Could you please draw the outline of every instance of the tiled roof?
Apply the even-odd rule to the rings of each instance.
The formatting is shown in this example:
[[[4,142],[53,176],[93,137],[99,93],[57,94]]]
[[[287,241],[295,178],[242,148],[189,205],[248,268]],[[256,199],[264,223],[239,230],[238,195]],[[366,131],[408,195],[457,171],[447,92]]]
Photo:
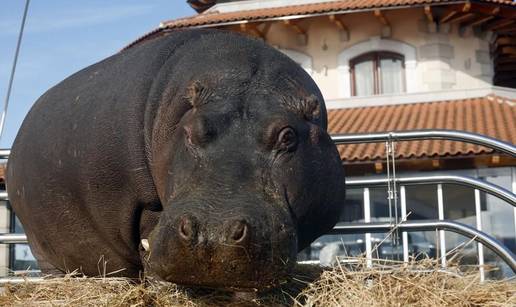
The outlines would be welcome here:
[[[347,0],[343,1],[332,1],[309,4],[295,5],[291,5],[280,7],[267,8],[220,13],[208,11],[191,17],[184,18],[168,21],[163,23],[165,28],[177,28],[201,26],[211,25],[248,20],[257,20],[287,16],[306,15],[327,13],[358,10],[384,8],[431,4],[449,4],[466,1],[441,0]],[[509,5],[516,5],[515,2],[508,0],[482,0],[477,2],[491,3]]]
[[[345,134],[395,131],[425,129],[447,129],[468,131],[493,137],[506,142],[516,144],[516,100],[491,95],[486,97],[447,101],[398,105],[337,109],[328,111],[329,122],[328,129],[331,134],[341,133]],[[436,140],[398,142],[396,149],[397,159],[404,159],[430,157],[440,157],[464,155],[474,155],[492,153],[491,149],[479,146],[459,142]],[[342,159],[348,162],[355,162],[381,159],[385,159],[385,146],[381,143],[370,143],[368,144],[359,144],[339,145],[338,149]]]
[[[162,22],[159,28],[153,30],[143,35],[132,42],[122,49],[122,51],[149,39],[161,36],[174,29],[194,27],[204,27],[215,26],[230,23],[265,20],[281,17],[326,14],[389,8],[429,5],[441,5],[463,3],[467,1],[445,0],[342,0],[340,1],[332,1],[309,4],[291,5],[281,7],[277,7],[229,12],[220,13],[216,11],[207,11],[193,16]],[[500,4],[508,6],[516,6],[516,1],[506,0],[477,0],[472,2],[483,3]]]

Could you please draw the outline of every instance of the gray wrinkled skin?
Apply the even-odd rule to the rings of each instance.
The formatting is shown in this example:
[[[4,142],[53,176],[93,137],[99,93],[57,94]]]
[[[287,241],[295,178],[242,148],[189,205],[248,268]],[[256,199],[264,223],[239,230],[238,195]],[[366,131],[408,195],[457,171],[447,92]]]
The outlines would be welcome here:
[[[14,143],[8,167],[8,190],[14,210],[24,225],[32,249],[43,271],[47,273],[60,273],[77,269],[92,277],[103,271],[102,258],[108,272],[120,270],[116,275],[137,278],[142,271],[180,284],[232,289],[261,289],[276,285],[288,274],[298,251],[333,227],[338,218],[344,198],[344,176],[337,151],[326,131],[327,119],[322,95],[310,77],[290,59],[262,42],[227,32],[200,30],[172,32],[166,36],[142,43],[76,73],[45,93],[35,104],[26,118]]]

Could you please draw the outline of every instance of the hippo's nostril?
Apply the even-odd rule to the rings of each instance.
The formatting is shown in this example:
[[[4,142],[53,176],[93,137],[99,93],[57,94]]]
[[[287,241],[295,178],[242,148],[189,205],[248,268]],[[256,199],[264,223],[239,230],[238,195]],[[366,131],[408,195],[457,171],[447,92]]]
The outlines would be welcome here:
[[[193,238],[195,229],[194,228],[194,224],[191,218],[184,216],[181,220],[179,226],[179,235],[185,240],[190,240]]]
[[[235,222],[234,222],[230,236],[230,239],[235,242],[238,243],[242,241],[247,237],[248,227],[246,222],[244,221],[239,220]]]

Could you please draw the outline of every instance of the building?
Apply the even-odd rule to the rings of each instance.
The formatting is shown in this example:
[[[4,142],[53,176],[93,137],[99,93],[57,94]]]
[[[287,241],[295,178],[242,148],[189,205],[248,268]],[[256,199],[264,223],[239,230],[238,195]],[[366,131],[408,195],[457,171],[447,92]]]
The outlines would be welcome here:
[[[191,17],[162,22],[159,28],[141,37],[126,48],[178,29],[193,28],[214,28],[240,32],[263,40],[289,56],[306,70],[319,86],[325,98],[329,116],[329,131],[334,134],[362,133],[425,129],[445,129],[462,130],[486,135],[512,144],[516,142],[516,3],[509,0],[455,1],[423,0],[297,0],[251,0],[245,1],[187,0],[199,14]],[[396,191],[405,205],[408,220],[445,218],[456,220],[480,229],[497,238],[516,253],[516,209],[509,204],[477,190],[450,184],[405,185]],[[394,157],[396,161],[396,176],[431,175],[463,175],[480,178],[516,193],[516,159],[484,147],[449,141],[396,142]],[[381,258],[400,258],[401,247],[383,234],[367,235],[324,236],[300,254],[300,259],[320,259],[321,250],[333,250],[332,255],[354,255],[364,252],[368,245]],[[342,222],[390,220],[393,214],[402,215],[400,207],[394,213],[389,207],[386,187],[367,187],[349,190]],[[387,170],[385,145],[372,143],[338,146],[349,180],[384,177]],[[435,258],[468,240],[452,233],[410,232],[404,239],[410,254],[415,257],[426,254]],[[496,255],[474,243],[464,245],[459,254],[464,264],[490,264],[501,269],[488,274],[497,277],[511,274]],[[19,246],[18,254],[23,258],[23,247]]]

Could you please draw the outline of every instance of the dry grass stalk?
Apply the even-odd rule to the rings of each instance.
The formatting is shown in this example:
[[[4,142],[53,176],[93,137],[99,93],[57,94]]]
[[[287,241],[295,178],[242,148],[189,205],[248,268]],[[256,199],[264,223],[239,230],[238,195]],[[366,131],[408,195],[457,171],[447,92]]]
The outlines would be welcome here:
[[[234,293],[196,289],[186,289],[173,284],[150,280],[140,283],[121,278],[84,278],[69,276],[63,278],[49,279],[39,283],[25,283],[6,286],[0,296],[0,306],[232,306],[273,306],[446,306],[516,306],[516,281],[496,281],[479,283],[478,271],[461,272],[456,268],[438,269],[435,260],[414,261],[408,265],[394,261],[375,261],[373,268],[367,268],[365,258],[359,258],[351,265],[340,265],[324,271],[319,267],[299,264],[290,281],[273,290],[246,301],[235,298]]]

